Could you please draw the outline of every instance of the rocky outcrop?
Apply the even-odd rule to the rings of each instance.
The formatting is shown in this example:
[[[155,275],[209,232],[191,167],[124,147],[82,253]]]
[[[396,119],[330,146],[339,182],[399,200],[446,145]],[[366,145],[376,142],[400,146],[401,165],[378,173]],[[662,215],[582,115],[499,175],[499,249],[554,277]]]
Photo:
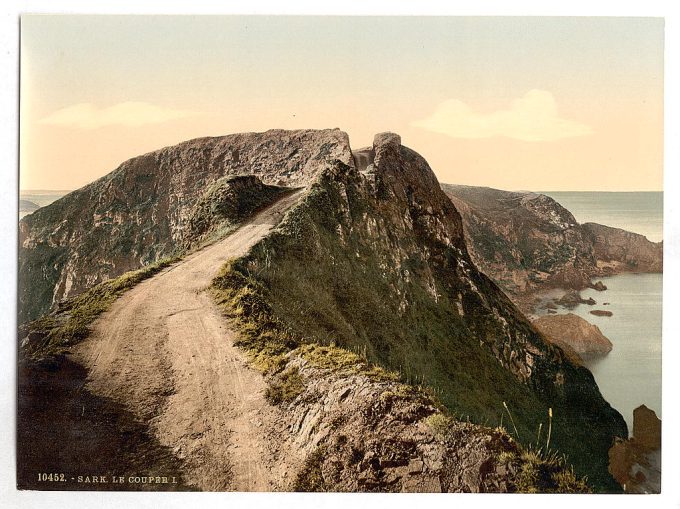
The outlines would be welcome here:
[[[578,291],[574,290],[568,290],[563,296],[558,299],[554,300],[554,303],[562,306],[569,309],[573,309],[575,307],[580,304],[593,305],[597,303],[591,296],[587,299],[583,299]]]
[[[336,130],[271,131],[192,140],[131,159],[109,174],[22,219],[19,224],[19,322],[37,318],[60,300],[76,295],[97,283],[178,253],[181,248],[195,241],[196,227],[203,229],[205,202],[215,197],[204,194],[223,177],[237,175],[257,175],[264,184],[289,187],[305,187],[334,160],[351,163],[348,135]]]
[[[653,243],[644,236],[621,229],[593,223],[584,223],[583,228],[593,236],[593,251],[598,262],[598,266],[603,274],[625,271],[640,272],[663,272],[663,242]]]
[[[330,349],[307,347],[288,357],[286,368],[272,378],[279,380],[292,373],[299,377],[300,393],[282,405],[284,419],[279,423],[280,429],[271,431],[278,437],[288,437],[293,449],[305,451],[307,459],[304,466],[297,471],[293,489],[305,491],[378,492],[547,492],[588,491],[585,483],[579,483],[563,466],[552,465],[524,453],[514,440],[503,431],[455,420],[442,414],[433,401],[411,387],[398,382],[369,376],[365,373],[333,369],[313,361],[314,356],[332,355]],[[532,478],[528,471],[538,474]]]
[[[272,202],[279,196],[290,188],[267,185],[262,182],[258,176],[252,175],[223,176],[209,186],[196,202],[191,211],[183,237],[183,243],[186,248],[195,245],[198,239],[202,239],[217,231],[221,228],[230,228],[251,215],[260,208]]]
[[[534,440],[536,427],[552,407],[555,417],[552,425],[560,430],[552,444],[569,455],[579,473],[585,474],[601,488],[610,487],[606,472],[606,453],[614,436],[626,435],[624,419],[603,400],[589,372],[566,359],[562,351],[544,340],[498,287],[477,268],[468,254],[460,215],[440,187],[430,167],[421,156],[401,144],[398,136],[389,133],[376,136],[372,149],[362,151],[360,167],[337,161],[321,174],[299,206],[291,212],[278,231],[255,246],[249,255],[236,262],[235,269],[249,282],[244,292],[262,291],[264,300],[287,331],[301,340],[364,351],[372,362],[404,373],[409,380],[424,380],[438,391],[443,404],[480,422],[499,423],[503,400],[510,403],[521,440]]]
[[[445,184],[442,187],[461,213],[470,252],[475,263],[511,294],[524,292],[546,285],[573,287],[579,289],[588,285],[590,275],[588,269],[596,265],[589,237],[584,233],[571,213],[552,199],[542,194],[523,192],[509,192],[483,187],[461,186]]]
[[[641,235],[592,223],[579,225],[571,213],[550,197],[532,192],[511,192],[482,187],[463,186],[444,184],[442,188],[452,200],[461,214],[470,253],[475,263],[513,297],[547,287],[560,287],[578,290],[592,286],[591,278],[627,271],[658,272],[662,270],[662,243],[653,243]],[[604,288],[596,284],[595,289]]]
[[[633,411],[633,436],[626,440],[618,439],[609,452],[610,471],[627,493],[661,493],[661,422],[654,411],[642,405]]]
[[[543,316],[532,321],[533,325],[552,343],[566,350],[575,352],[581,360],[585,358],[605,355],[611,351],[613,346],[611,342],[605,337],[597,326],[591,324],[582,318],[572,313],[561,315]]]

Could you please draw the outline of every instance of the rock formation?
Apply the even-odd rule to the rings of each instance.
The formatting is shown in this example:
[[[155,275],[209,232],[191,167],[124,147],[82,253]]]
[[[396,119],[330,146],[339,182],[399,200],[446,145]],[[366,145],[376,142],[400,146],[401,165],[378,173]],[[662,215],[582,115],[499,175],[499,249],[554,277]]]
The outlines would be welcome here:
[[[258,175],[264,184],[291,187],[304,186],[332,161],[339,159],[349,164],[352,156],[347,150],[347,135],[337,130],[273,131],[192,140],[128,160],[111,173],[22,219],[19,224],[19,322],[37,318],[60,300],[76,295],[94,284],[178,253],[182,247],[196,240],[194,227],[199,224],[206,193],[221,177],[237,175]]]
[[[563,350],[575,352],[580,360],[588,357],[605,355],[612,350],[612,343],[605,337],[597,326],[591,324],[582,318],[572,313],[561,315],[543,316],[532,321],[533,325],[552,343],[560,346]]]
[[[644,236],[621,229],[593,223],[585,223],[582,227],[593,236],[593,252],[602,274],[617,273],[622,271],[643,272],[662,272],[663,242],[654,243],[647,240]]]
[[[536,193],[503,191],[489,188],[443,184],[443,188],[461,213],[469,250],[474,262],[514,298],[523,293],[547,287],[559,287],[579,290],[590,286],[602,291],[605,285],[591,284],[591,278],[628,271],[641,272],[662,272],[662,243],[649,242],[644,236],[594,223],[578,224],[571,213],[550,197]]]
[[[642,405],[634,410],[633,417],[633,436],[626,440],[618,439],[609,452],[610,471],[627,493],[660,493],[661,487],[661,422],[654,411]]]
[[[250,255],[237,262],[236,269],[249,282],[243,292],[260,291],[275,315],[295,337],[322,344],[334,343],[340,346],[365,352],[370,360],[437,388],[445,406],[481,421],[499,422],[503,401],[511,402],[519,434],[529,440],[551,406],[559,418],[559,446],[595,483],[605,483],[596,457],[604,458],[613,438],[626,432],[622,418],[600,396],[590,373],[566,360],[562,351],[549,345],[491,280],[478,270],[468,254],[460,214],[441,189],[429,165],[420,155],[401,145],[399,137],[393,134],[377,135],[372,148],[362,152],[361,165],[336,162],[320,175],[299,207],[293,211],[277,233],[256,244]],[[582,408],[598,408],[590,416],[579,415]],[[584,460],[582,446],[588,442],[588,460]]]

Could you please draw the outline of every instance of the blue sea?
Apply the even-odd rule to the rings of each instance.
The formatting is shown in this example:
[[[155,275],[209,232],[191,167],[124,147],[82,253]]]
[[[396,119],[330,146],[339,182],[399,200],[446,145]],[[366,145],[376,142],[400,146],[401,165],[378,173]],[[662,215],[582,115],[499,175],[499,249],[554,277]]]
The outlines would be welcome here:
[[[613,344],[613,350],[605,357],[587,362],[587,366],[592,372],[605,399],[623,415],[631,432],[633,409],[643,404],[655,411],[661,419],[662,274],[622,274],[602,279],[608,289],[602,292],[587,289],[580,294],[587,300],[590,296],[598,303],[593,306],[580,304],[572,312],[598,326],[602,332]],[[579,223],[592,222],[621,228],[645,235],[650,241],[661,241],[663,232],[663,194],[653,192],[625,193],[573,192],[549,192],[548,194],[573,213]],[[602,317],[589,314],[594,309],[607,310],[614,314],[610,317]],[[560,309],[558,313],[566,313],[571,311]],[[560,296],[562,292],[556,291],[553,296]]]

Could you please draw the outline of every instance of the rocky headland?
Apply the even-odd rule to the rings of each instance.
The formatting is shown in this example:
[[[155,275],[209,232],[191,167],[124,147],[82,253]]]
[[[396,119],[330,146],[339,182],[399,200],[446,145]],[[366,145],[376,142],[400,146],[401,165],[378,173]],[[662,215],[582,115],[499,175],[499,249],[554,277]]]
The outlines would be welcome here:
[[[241,337],[237,343],[266,380],[269,402],[288,431],[283,440],[302,455],[298,479],[314,479],[311,489],[383,491],[582,491],[586,488],[557,465],[529,456],[523,446],[535,442],[537,427],[551,416],[553,448],[566,455],[578,476],[586,475],[595,491],[617,490],[607,467],[607,453],[615,438],[628,436],[624,420],[602,397],[590,372],[573,361],[537,331],[495,282],[479,270],[481,249],[467,231],[457,206],[445,195],[427,162],[392,133],[378,134],[371,147],[353,153],[346,134],[336,129],[319,131],[275,131],[193,140],[127,161],[110,174],[23,219],[20,223],[20,320],[24,322],[61,307],[74,319],[80,311],[58,302],[86,294],[99,283],[168,256],[185,253],[207,241],[227,234],[248,218],[258,228],[258,210],[295,190],[301,193],[278,226],[251,239],[253,245],[226,264],[210,286],[217,303]],[[523,269],[504,270],[505,258],[489,264],[525,288],[546,280],[551,284],[579,279],[594,256],[566,212],[553,216],[550,200],[520,196],[518,207],[534,218],[537,235],[526,234],[534,257],[528,266],[523,253],[504,245],[487,249],[503,256],[505,246]],[[180,381],[169,375],[152,388],[156,411],[164,413]],[[158,333],[158,363],[184,354],[187,348],[165,347],[168,335]],[[512,419],[513,439],[482,424],[500,424]],[[538,241],[548,239],[553,249],[541,258]],[[39,323],[46,328],[64,327],[48,316]],[[130,401],[119,404],[132,405],[142,388],[130,386]],[[570,251],[556,247],[559,240],[576,242]],[[169,323],[161,309],[157,318],[161,329]],[[25,374],[37,370],[26,357]],[[101,318],[99,333],[106,333],[106,318]],[[549,231],[543,232],[545,218],[551,218]],[[60,376],[58,366],[46,378]],[[153,279],[142,288],[153,290]]]
[[[19,201],[19,210],[20,212],[29,213],[33,212],[39,208],[41,207],[37,204],[29,200],[21,199]]]
[[[591,287],[603,292],[606,288],[601,282],[593,282],[594,278],[626,272],[661,272],[663,268],[663,242],[651,242],[644,236],[623,230],[593,223],[579,224],[571,213],[552,198],[539,193],[503,191],[491,188],[443,184],[442,187],[460,211],[471,256],[480,269],[494,279],[525,312],[532,312],[533,294],[547,288],[559,288],[576,291]]]

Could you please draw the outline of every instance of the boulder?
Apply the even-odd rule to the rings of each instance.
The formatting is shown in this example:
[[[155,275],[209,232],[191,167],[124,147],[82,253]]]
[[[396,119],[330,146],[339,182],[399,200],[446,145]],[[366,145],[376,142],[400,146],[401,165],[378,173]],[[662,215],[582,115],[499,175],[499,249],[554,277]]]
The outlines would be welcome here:
[[[612,350],[613,345],[602,333],[598,327],[588,322],[575,314],[568,314],[544,316],[536,319],[532,323],[545,337],[549,342],[568,350],[575,352],[581,359],[588,357],[605,355]]]

